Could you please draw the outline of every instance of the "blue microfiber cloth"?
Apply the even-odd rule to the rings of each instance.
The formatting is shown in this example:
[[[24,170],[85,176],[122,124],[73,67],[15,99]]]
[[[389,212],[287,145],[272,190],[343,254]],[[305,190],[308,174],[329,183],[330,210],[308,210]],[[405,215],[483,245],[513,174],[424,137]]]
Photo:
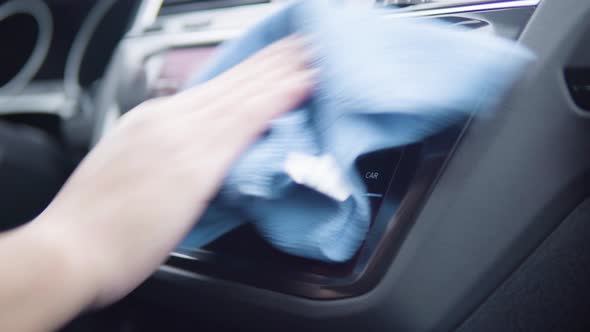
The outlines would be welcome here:
[[[226,43],[209,66],[192,85],[204,82],[218,75],[269,44],[294,33],[307,36],[314,48],[315,59],[312,65],[320,69],[319,82],[312,98],[301,107],[273,121],[270,131],[246,151],[234,165],[217,196],[198,224],[180,246],[190,248],[201,247],[229,231],[247,222],[252,222],[262,237],[279,250],[293,255],[329,262],[342,262],[351,258],[365,239],[370,223],[370,208],[365,186],[355,167],[355,160],[362,154],[417,142],[446,128],[476,111],[489,110],[507,91],[533,57],[531,53],[513,43],[488,34],[475,33],[432,20],[386,18],[376,10],[346,7],[329,0],[296,1],[259,24],[238,39]]]

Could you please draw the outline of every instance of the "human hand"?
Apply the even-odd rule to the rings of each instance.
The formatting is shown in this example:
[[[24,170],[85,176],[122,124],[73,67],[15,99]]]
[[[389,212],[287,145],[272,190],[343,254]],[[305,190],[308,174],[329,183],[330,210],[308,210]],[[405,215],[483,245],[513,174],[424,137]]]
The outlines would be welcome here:
[[[145,279],[159,266],[195,223],[217,191],[228,169],[239,154],[266,129],[271,119],[297,106],[310,94],[314,79],[314,71],[307,68],[303,42],[297,38],[290,37],[272,45],[225,73],[205,84],[173,96],[147,101],[123,116],[114,130],[104,137],[73,174],[57,197],[31,227],[57,238],[63,250],[68,251],[82,284],[87,285],[91,306],[101,306],[121,298]]]

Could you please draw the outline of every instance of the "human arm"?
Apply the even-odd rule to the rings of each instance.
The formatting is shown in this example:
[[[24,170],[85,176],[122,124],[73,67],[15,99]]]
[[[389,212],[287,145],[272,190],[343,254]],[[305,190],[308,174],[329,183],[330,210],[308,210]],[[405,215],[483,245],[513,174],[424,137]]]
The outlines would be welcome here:
[[[3,267],[0,279],[0,331],[34,331],[55,329],[84,309],[103,306],[113,302],[125,295],[150,275],[191,228],[216,192],[233,161],[265,129],[272,118],[295,107],[307,97],[313,86],[314,72],[307,68],[301,39],[289,38],[272,45],[224,74],[201,86],[173,96],[149,101],[126,114],[112,130],[83,161],[48,208],[33,222],[0,236],[0,263]]]

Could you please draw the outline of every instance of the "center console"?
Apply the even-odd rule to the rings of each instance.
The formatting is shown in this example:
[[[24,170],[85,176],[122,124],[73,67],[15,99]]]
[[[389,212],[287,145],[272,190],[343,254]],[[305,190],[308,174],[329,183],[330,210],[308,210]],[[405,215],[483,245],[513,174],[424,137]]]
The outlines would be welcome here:
[[[308,299],[330,300],[354,297],[366,293],[377,285],[392,261],[450,155],[463,134],[468,128],[468,120],[418,144],[361,156],[357,162],[357,168],[364,178],[368,189],[366,194],[371,203],[373,215],[371,227],[366,240],[355,256],[345,263],[331,264],[295,257],[279,252],[263,241],[251,226],[242,226],[203,248],[180,247],[171,255],[160,272],[201,282],[204,277],[210,280],[220,280]],[[147,99],[158,96],[173,94],[184,86],[190,75],[204,65],[220,43],[238,35],[262,18],[279,9],[284,3],[280,1],[189,11],[162,10],[160,1],[143,1],[135,22],[119,46],[103,82],[98,98],[94,141],[99,140],[121,114]],[[415,17],[419,19],[439,19],[470,28],[466,33],[495,33],[515,40],[533,12],[534,4],[530,1],[507,1],[482,5],[474,2],[463,6],[434,4],[397,9],[385,14],[393,17]]]

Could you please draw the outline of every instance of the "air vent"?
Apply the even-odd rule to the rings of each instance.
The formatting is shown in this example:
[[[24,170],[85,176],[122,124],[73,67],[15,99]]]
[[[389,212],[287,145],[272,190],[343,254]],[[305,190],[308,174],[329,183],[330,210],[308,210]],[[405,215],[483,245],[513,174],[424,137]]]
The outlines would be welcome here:
[[[165,15],[176,14],[193,11],[212,9],[223,8],[255,4],[270,3],[272,0],[164,0],[160,10],[159,15]]]
[[[438,18],[443,21],[451,24],[455,26],[460,26],[465,28],[474,30],[490,26],[489,23],[481,20],[470,18],[463,17],[459,16],[446,16]]]

